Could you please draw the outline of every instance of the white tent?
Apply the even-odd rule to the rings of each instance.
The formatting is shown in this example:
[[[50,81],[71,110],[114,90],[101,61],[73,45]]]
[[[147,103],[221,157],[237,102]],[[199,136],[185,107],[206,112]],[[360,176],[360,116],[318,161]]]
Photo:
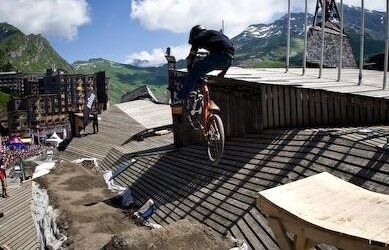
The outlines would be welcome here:
[[[54,147],[58,147],[59,143],[61,143],[63,141],[56,133],[55,131],[50,138],[46,140],[46,143],[50,143],[54,145],[56,146]]]

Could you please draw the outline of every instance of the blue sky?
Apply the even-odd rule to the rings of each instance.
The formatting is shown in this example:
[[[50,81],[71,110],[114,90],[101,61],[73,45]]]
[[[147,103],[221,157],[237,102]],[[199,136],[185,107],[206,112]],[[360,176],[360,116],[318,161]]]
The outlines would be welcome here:
[[[243,31],[248,25],[260,23],[268,23],[285,14],[287,10],[287,0],[0,0],[0,22],[7,22],[17,27],[27,34],[32,33],[36,34],[41,33],[46,37],[61,56],[71,63],[77,60],[87,60],[91,58],[104,58],[123,63],[132,63],[139,60],[146,61],[142,66],[155,66],[164,63],[163,53],[167,47],[172,47],[172,52],[179,59],[185,58],[189,48],[187,41],[188,33],[191,27],[197,24],[201,24],[211,29],[220,29],[222,19],[225,23],[225,31],[228,36],[232,37]],[[367,8],[381,10],[385,9],[385,0],[364,0]],[[304,0],[292,0],[292,11],[302,11],[304,6]],[[344,4],[360,6],[361,0],[344,0]],[[316,0],[308,0],[310,12],[314,9]]]
[[[105,1],[99,0],[88,0],[91,22],[79,28],[77,38],[71,40],[53,35],[46,36],[54,47],[67,61],[72,62],[76,60],[83,60],[100,57],[120,62],[123,62],[128,54],[144,50],[150,50],[154,48],[162,48],[181,44],[186,41],[186,33],[176,33],[164,30],[149,30],[144,28],[138,20],[134,20],[130,18],[130,1],[122,0]]]

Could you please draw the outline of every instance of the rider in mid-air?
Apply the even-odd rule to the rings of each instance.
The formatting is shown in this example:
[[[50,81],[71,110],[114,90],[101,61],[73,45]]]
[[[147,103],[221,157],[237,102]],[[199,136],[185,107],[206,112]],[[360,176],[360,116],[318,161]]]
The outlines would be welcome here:
[[[180,100],[185,100],[189,94],[195,87],[200,78],[212,71],[216,69],[222,69],[222,72],[218,74],[218,77],[224,77],[229,67],[231,66],[235,50],[232,43],[229,38],[219,31],[209,30],[200,25],[196,25],[190,30],[189,42],[192,46],[187,60],[188,75],[187,78],[183,84],[183,88],[178,93],[177,98]],[[210,54],[202,60],[195,62],[196,55],[199,49],[206,49]]]

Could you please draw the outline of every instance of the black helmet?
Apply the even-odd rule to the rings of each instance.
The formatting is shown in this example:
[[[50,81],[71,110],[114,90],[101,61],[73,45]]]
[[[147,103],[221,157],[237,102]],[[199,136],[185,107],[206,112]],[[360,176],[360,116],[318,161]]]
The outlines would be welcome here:
[[[189,40],[189,44],[192,44],[193,39],[201,32],[206,30],[203,26],[199,25],[197,25],[193,27],[192,28],[190,32]]]

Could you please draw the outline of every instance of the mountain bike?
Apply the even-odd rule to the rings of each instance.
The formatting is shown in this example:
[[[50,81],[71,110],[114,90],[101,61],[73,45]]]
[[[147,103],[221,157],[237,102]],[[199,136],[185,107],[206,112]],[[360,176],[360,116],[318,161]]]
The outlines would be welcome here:
[[[220,113],[220,108],[211,100],[207,83],[208,83],[207,78],[202,78],[199,82],[198,86],[196,90],[191,92],[187,100],[186,109],[187,113],[187,117],[190,123],[194,130],[198,131],[200,130],[203,137],[206,143],[208,156],[215,166],[219,162],[224,150],[225,136],[223,123],[220,117],[217,113]]]

